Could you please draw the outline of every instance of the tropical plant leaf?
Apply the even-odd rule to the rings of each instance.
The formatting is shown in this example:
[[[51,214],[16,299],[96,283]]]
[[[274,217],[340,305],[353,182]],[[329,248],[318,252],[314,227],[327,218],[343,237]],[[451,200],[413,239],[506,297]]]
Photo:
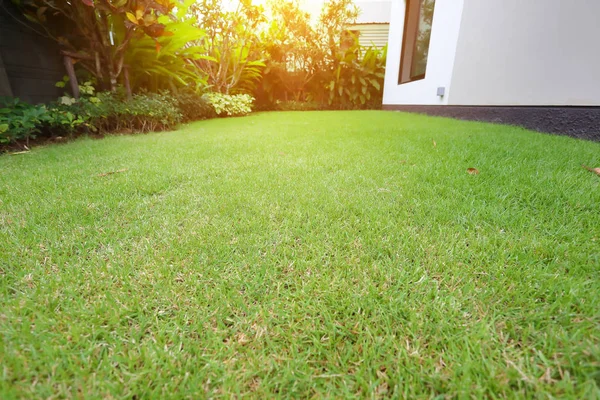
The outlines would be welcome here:
[[[137,20],[135,15],[134,14],[130,12],[126,12],[125,14],[127,19],[132,23],[136,25],[138,25],[138,20]]]
[[[374,79],[370,79],[371,84],[372,84],[374,88],[375,87],[378,91],[381,90],[381,86],[380,82]]]

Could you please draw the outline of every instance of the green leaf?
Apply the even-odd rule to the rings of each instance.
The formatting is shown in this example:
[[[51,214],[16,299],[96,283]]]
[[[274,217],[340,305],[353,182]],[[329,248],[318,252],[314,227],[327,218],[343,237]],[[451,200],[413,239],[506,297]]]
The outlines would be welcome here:
[[[125,14],[128,20],[132,23],[136,25],[138,25],[138,21],[136,17],[133,13],[129,12],[126,12]]]
[[[23,16],[28,20],[31,22],[36,23],[40,23],[40,22],[37,17],[38,16],[34,17],[33,15],[26,13],[24,13]]]
[[[377,80],[373,79],[370,80],[370,81],[374,88],[375,87],[378,91],[381,90],[381,85]]]

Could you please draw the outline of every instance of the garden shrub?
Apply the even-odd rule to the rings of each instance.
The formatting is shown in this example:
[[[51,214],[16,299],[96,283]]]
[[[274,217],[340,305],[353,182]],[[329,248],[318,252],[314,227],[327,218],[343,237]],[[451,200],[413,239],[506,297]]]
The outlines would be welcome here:
[[[171,129],[181,122],[181,114],[175,98],[166,92],[156,93],[135,94],[131,100],[123,102],[117,111],[116,116],[119,124],[119,128],[125,128],[137,131],[146,132]]]
[[[55,117],[47,122],[47,130],[50,135],[54,136],[71,135],[76,133],[104,131],[100,125],[104,126],[108,123],[104,120],[111,117],[121,102],[113,93],[107,92],[101,92],[93,96],[77,99],[67,96],[63,96],[56,101],[48,105],[48,108]]]
[[[51,106],[47,108],[47,117],[44,122],[43,126],[44,130],[43,132],[46,132],[53,136],[58,136],[67,135],[71,136],[85,127],[91,128],[90,122],[89,124],[90,119],[88,115],[81,113],[75,113],[65,107],[55,106]]]
[[[123,91],[97,93],[93,90],[82,91],[82,98],[75,99],[66,95],[47,105],[32,105],[13,98],[0,99],[0,144],[4,145],[34,138],[38,136],[72,136],[85,133],[139,132],[143,133],[171,129],[181,122],[211,118],[218,116],[241,116],[251,112],[254,98],[247,94],[230,95],[215,93],[200,95],[193,92],[183,92],[173,95],[167,92],[134,94],[130,100]]]
[[[37,133],[39,133],[43,123],[48,119],[48,112],[45,106],[41,105],[31,105],[16,98],[0,98],[0,144],[4,144],[20,140],[24,140],[28,141],[31,138],[35,138]]]
[[[182,92],[175,94],[179,109],[182,115],[182,120],[185,122],[207,119],[216,117],[216,114],[206,95],[201,95],[194,92]]]
[[[13,98],[0,99],[0,144],[5,144],[32,139],[38,136],[71,136],[77,134],[93,132],[100,133],[107,133],[128,130],[132,132],[146,132],[171,129],[181,122],[182,116],[176,99],[168,93],[143,93],[134,95],[131,100],[127,100],[124,94],[119,92],[102,92],[92,96],[87,96],[76,100],[67,96],[62,96],[59,100],[48,105],[32,105]]]
[[[230,95],[218,93],[211,93],[206,95],[207,98],[217,115],[222,117],[225,116],[241,116],[246,115],[252,112],[252,107],[254,100],[252,96],[245,94]]]
[[[0,144],[5,144],[20,141],[28,141],[39,136],[52,136],[71,135],[80,131],[84,128],[90,128],[90,115],[80,110],[80,103],[72,99],[63,102],[62,100],[48,105],[32,105],[15,98],[0,99]]]
[[[328,103],[331,108],[340,109],[351,109],[380,108],[382,100],[387,48],[379,49],[375,47],[361,48],[357,38],[345,51],[338,54],[337,65],[332,76],[326,86],[326,90],[329,94]]]
[[[176,126],[181,120],[181,115],[174,97],[166,93],[143,93],[134,95],[131,100],[127,100],[125,94],[120,92],[100,92],[95,96],[87,98],[82,98],[71,104],[59,103],[51,108],[63,112],[72,113],[82,120],[82,124],[91,131],[102,133],[116,132],[126,130],[145,133],[146,132],[170,129]]]

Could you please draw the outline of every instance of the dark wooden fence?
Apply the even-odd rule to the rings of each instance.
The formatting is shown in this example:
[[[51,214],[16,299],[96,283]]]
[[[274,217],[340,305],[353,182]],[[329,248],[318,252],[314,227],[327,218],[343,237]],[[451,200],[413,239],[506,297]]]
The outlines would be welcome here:
[[[9,0],[0,0],[0,96],[13,96],[32,103],[41,103],[54,100],[63,93],[65,89],[56,88],[55,83],[60,80],[66,73],[58,47],[52,40],[35,32],[38,31],[43,32],[41,28],[25,21]]]

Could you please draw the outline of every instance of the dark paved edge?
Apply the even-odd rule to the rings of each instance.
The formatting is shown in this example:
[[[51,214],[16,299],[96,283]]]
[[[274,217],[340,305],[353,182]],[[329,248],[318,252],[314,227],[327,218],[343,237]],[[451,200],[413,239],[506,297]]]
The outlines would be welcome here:
[[[383,105],[383,110],[412,112],[436,116],[448,117],[466,120],[482,121],[496,123],[521,126],[536,131],[570,136],[581,139],[600,141],[600,106],[578,107],[566,107],[557,106],[553,107],[533,106],[463,106],[413,105]]]

